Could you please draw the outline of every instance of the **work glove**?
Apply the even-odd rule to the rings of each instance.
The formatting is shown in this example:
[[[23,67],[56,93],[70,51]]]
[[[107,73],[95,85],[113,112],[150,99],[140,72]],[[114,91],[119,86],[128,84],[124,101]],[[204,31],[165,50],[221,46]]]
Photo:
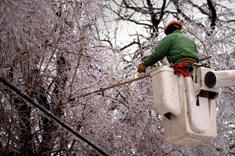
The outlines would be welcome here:
[[[138,68],[138,72],[141,73],[142,72],[146,72],[147,65],[146,67],[143,63],[139,65]]]

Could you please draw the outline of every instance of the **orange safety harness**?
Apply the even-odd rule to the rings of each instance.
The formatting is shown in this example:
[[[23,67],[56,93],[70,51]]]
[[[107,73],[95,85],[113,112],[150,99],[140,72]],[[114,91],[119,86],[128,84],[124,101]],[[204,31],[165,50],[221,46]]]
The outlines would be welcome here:
[[[184,77],[188,77],[189,75],[187,68],[191,68],[193,66],[191,65],[195,63],[194,61],[186,60],[185,60],[175,65],[173,68],[175,72],[180,72]],[[200,90],[202,91],[199,93],[199,96],[204,97],[208,97],[208,91],[204,90]]]
[[[196,62],[188,60],[185,60],[181,62],[174,66],[173,68],[175,72],[180,72],[184,77],[188,77],[189,75],[187,68],[191,67],[191,64],[194,64]]]
[[[181,64],[179,65],[178,65],[174,67],[173,67],[175,72],[177,72],[177,71],[181,73],[184,77],[188,77],[189,75],[187,69],[186,70],[187,64]]]

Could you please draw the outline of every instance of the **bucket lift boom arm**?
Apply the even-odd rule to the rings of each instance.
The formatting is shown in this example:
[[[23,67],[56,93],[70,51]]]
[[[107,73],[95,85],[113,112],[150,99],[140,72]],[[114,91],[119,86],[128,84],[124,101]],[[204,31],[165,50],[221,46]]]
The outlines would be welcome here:
[[[206,73],[204,80],[207,87],[211,88],[215,88],[227,86],[235,85],[235,70],[226,70],[222,71],[210,71]]]

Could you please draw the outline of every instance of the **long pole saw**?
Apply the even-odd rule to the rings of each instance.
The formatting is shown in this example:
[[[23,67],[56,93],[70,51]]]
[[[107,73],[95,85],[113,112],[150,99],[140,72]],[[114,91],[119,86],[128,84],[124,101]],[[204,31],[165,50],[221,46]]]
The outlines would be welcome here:
[[[84,97],[98,92],[102,92],[108,89],[109,89],[120,86],[125,84],[132,83],[132,82],[140,80],[150,76],[151,75],[147,74],[146,75],[133,79],[120,83],[115,84],[108,87],[99,89],[88,93],[81,96],[83,96]]]
[[[146,74],[146,75],[136,78],[123,82],[111,85],[107,87],[96,90],[85,94],[78,97],[84,97],[95,93],[102,92],[109,89],[120,86],[125,84],[132,83],[132,82],[140,80],[146,78],[150,76],[150,74]],[[211,58],[213,56],[206,56],[208,57],[201,58],[200,61],[203,61]]]
[[[32,99],[28,96],[22,92],[10,83],[4,79],[0,76],[0,80],[4,85],[8,87],[16,93],[21,97],[33,105],[41,111],[49,118],[53,120],[63,127],[64,128],[73,134],[80,139],[85,142],[94,149],[104,156],[108,156],[108,154],[107,154],[103,151],[97,147],[85,138],[82,136],[76,131],[67,124],[62,121],[49,111],[46,109],[41,105],[37,103]]]

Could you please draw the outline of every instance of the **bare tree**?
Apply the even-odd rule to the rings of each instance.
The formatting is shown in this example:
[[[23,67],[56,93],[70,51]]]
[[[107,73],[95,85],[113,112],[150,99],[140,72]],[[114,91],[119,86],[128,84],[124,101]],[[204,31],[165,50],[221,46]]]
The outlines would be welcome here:
[[[109,64],[102,55],[106,54],[110,61],[113,57],[95,38],[95,23],[101,15],[101,3],[92,1],[49,1],[45,0],[41,1],[29,1],[25,0],[17,1],[4,1],[0,2],[1,13],[0,28],[0,45],[1,49],[0,62],[0,72],[3,77],[19,88],[58,117],[70,124],[78,131],[82,133],[86,136],[90,136],[92,133],[89,129],[89,123],[87,118],[96,113],[95,110],[100,104],[79,98],[84,92],[89,91],[89,85],[97,86],[104,83],[102,80],[109,80],[108,76],[110,73],[105,71],[101,65]],[[89,153],[95,153],[86,144],[79,140],[46,117],[39,111],[23,100],[1,84],[0,90],[1,94],[0,106],[1,110],[0,139],[0,153],[3,155],[67,155],[79,153],[83,155],[89,155]]]

